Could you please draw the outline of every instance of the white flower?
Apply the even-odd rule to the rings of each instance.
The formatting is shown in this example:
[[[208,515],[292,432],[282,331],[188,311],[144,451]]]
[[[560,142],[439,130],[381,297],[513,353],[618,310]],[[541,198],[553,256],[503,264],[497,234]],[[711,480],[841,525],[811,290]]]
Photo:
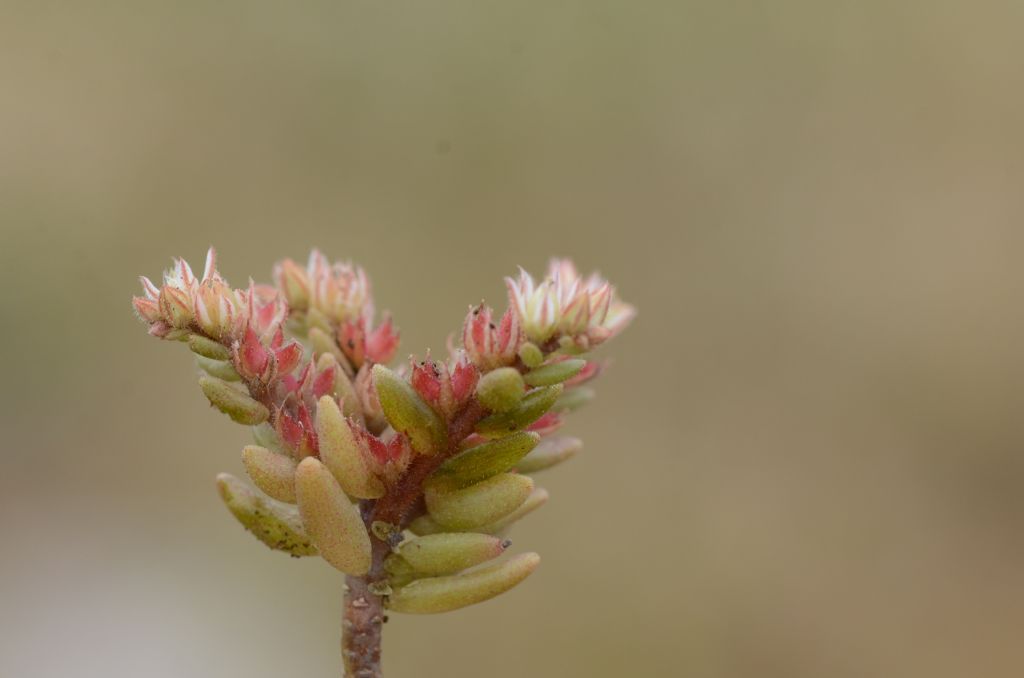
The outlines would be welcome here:
[[[518,280],[506,279],[511,303],[519,315],[527,337],[538,343],[546,342],[553,337],[586,350],[618,334],[629,322],[635,314],[634,308],[618,299],[611,284],[596,273],[584,279],[569,259],[551,259],[547,277],[538,284],[522,269]]]
[[[560,321],[560,305],[559,296],[551,279],[546,279],[537,285],[531,275],[521,268],[518,280],[506,277],[506,283],[509,293],[510,304],[514,307],[519,317],[524,334],[532,341],[542,343],[552,337]]]

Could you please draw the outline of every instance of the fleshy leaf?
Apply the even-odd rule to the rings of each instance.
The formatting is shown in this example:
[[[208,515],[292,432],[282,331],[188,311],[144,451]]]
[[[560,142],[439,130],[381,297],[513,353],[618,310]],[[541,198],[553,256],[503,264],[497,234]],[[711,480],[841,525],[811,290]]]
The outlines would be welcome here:
[[[358,508],[348,498],[330,471],[317,459],[308,456],[296,468],[295,482],[299,511],[306,530],[318,548],[322,557],[334,567],[347,574],[361,577],[369,571],[371,560],[371,545],[369,535],[364,525]]]
[[[292,504],[296,503],[294,475],[297,464],[292,458],[256,445],[251,445],[244,448],[242,454],[242,461],[250,478],[257,487],[269,496],[279,501]]]
[[[524,379],[527,384],[533,387],[546,386],[561,383],[580,373],[588,362],[582,359],[567,359],[539,367],[525,374]]]
[[[480,379],[476,388],[477,396],[481,403],[490,410],[496,412],[505,412],[513,409],[520,403],[526,391],[523,377],[516,368],[508,367],[493,370],[483,375]]]
[[[442,533],[407,540],[397,549],[397,554],[407,562],[414,572],[421,576],[439,576],[453,574],[493,559],[501,555],[510,544],[507,540],[503,540],[488,534],[472,533]]]
[[[248,395],[230,384],[220,379],[204,376],[199,379],[201,388],[211,404],[238,423],[250,425],[257,425],[268,419],[270,413],[265,406]]]
[[[212,359],[201,355],[196,354],[196,361],[198,366],[211,376],[226,381],[231,382],[240,381],[240,376],[230,361]]]
[[[537,444],[540,438],[537,434],[529,432],[518,432],[506,437],[487,442],[471,448],[444,462],[432,475],[431,480],[453,488],[465,487],[495,475],[506,472],[517,466],[520,462]]]
[[[442,525],[453,530],[464,530],[493,522],[510,513],[520,506],[533,490],[534,482],[527,476],[506,473],[492,477],[463,489],[453,490],[444,489],[435,484],[427,484],[424,494],[428,510],[433,518]]]
[[[230,350],[222,344],[198,334],[191,334],[188,339],[190,350],[198,355],[214,360],[228,360],[232,357]]]
[[[545,414],[554,404],[562,393],[563,388],[561,384],[538,388],[526,394],[516,408],[507,412],[499,412],[486,417],[477,424],[476,431],[481,434],[490,437],[505,435],[511,432],[525,428]]]
[[[410,384],[383,365],[378,364],[373,366],[373,378],[376,392],[385,416],[395,430],[406,435],[415,451],[420,454],[431,455],[444,448],[446,437],[446,429],[444,423],[433,409],[419,397]]]
[[[350,496],[362,499],[377,498],[383,496],[385,489],[383,483],[370,473],[348,421],[344,417],[338,405],[331,396],[324,395],[318,402],[316,428],[318,435],[320,458],[338,481],[345,493]]]
[[[303,528],[296,507],[280,503],[262,496],[250,488],[242,481],[229,474],[223,473],[217,476],[217,485],[219,494],[227,507],[240,523],[258,539],[272,549],[286,552],[295,557],[317,555],[317,550]]]
[[[532,473],[549,468],[574,456],[582,450],[582,441],[573,437],[563,436],[544,440],[518,463],[515,468],[520,473]]]
[[[503,562],[485,566],[475,570],[456,575],[419,579],[394,590],[387,600],[387,607],[395,612],[416,613],[439,613],[457,609],[490,599],[510,589],[530,575],[538,566],[540,559],[536,553],[524,553]]]

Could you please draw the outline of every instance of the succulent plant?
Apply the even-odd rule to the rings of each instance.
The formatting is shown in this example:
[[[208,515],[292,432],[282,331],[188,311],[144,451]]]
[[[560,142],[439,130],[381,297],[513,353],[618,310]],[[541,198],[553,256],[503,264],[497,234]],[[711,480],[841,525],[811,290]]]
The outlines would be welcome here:
[[[159,287],[143,276],[143,296],[133,298],[134,309],[155,337],[188,345],[200,369],[199,386],[212,406],[250,429],[255,443],[242,448],[242,461],[253,486],[226,473],[216,479],[221,498],[237,520],[266,546],[294,557],[318,556],[346,575],[342,647],[346,676],[381,676],[381,634],[386,611],[435,614],[485,601],[516,586],[536,569],[540,557],[532,552],[501,559],[511,543],[505,536],[512,525],[543,504],[548,496],[531,475],[573,457],[583,446],[578,439],[557,435],[567,413],[593,398],[586,384],[600,372],[600,363],[580,356],[619,333],[635,315],[632,307],[619,300],[612,285],[595,274],[583,279],[569,260],[553,260],[546,277],[537,283],[526,271],[506,280],[510,305],[498,320],[487,305],[471,306],[463,327],[461,347],[450,346],[446,361],[426,356],[397,369],[387,367],[397,352],[398,334],[389,315],[376,322],[368,276],[359,266],[333,262],[314,249],[305,268],[287,259],[274,268],[275,284],[233,289],[218,273],[213,248],[200,278],[183,259],[176,260]]]

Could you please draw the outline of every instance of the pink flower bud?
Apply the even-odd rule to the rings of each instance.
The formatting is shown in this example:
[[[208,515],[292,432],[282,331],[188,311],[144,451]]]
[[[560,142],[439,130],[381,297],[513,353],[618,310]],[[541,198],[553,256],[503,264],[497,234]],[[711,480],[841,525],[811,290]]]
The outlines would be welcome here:
[[[277,374],[287,374],[292,372],[298,364],[302,357],[303,353],[301,345],[294,341],[274,351],[274,355],[277,362]]]
[[[492,310],[483,304],[471,309],[465,320],[463,331],[463,344],[466,352],[472,362],[483,370],[493,369],[497,367],[510,365],[515,362],[521,338],[521,334],[518,315],[511,308],[506,312],[497,327],[492,320]]]
[[[184,328],[189,326],[194,319],[192,301],[188,292],[182,289],[166,285],[160,290],[159,301],[159,307],[163,320],[173,328]]]
[[[236,334],[238,321],[242,318],[243,309],[236,295],[221,279],[211,279],[199,285],[195,298],[196,322],[206,335],[219,339],[228,340]]]
[[[308,308],[310,299],[310,280],[308,274],[291,259],[286,259],[274,267],[273,275],[277,286],[292,309],[299,310],[304,310]]]
[[[348,321],[342,324],[339,333],[339,344],[342,351],[351,364],[357,369],[362,366],[365,361],[365,320],[361,318],[355,321]]]
[[[246,330],[243,341],[235,347],[235,364],[238,371],[244,378],[251,381],[261,379],[269,365],[270,353],[260,341],[254,330],[250,328]]]
[[[365,352],[367,358],[375,363],[388,363],[393,358],[398,346],[398,334],[394,329],[390,315],[385,314],[384,319],[380,326],[367,333]]]
[[[161,319],[161,312],[157,301],[141,297],[133,297],[133,307],[140,319],[150,324],[154,323]]]
[[[553,338],[558,339],[558,346],[586,351],[616,335],[626,326],[635,314],[633,307],[618,300],[613,287],[596,273],[585,279],[580,276],[572,262],[566,259],[552,259],[547,277],[538,284],[523,270],[518,280],[506,279],[511,304],[519,315],[527,337],[541,345]]]

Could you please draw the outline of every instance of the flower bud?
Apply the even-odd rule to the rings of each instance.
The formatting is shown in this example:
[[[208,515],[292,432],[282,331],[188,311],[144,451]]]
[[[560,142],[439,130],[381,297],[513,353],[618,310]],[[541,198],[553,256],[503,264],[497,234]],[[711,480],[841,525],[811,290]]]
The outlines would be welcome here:
[[[511,543],[488,534],[470,533],[442,533],[407,540],[399,547],[397,552],[419,575],[434,576],[453,574],[500,556]]]
[[[296,502],[294,477],[297,464],[291,457],[276,453],[259,446],[251,445],[243,448],[242,461],[250,478],[257,487],[273,499],[291,504]]]
[[[516,471],[523,473],[532,473],[549,468],[574,456],[582,450],[582,441],[577,438],[566,436],[546,439],[516,465]]]
[[[263,497],[251,489],[242,481],[226,473],[217,476],[217,485],[219,494],[227,507],[240,523],[258,539],[272,549],[284,551],[295,557],[317,555],[317,549],[304,531],[296,508]]]
[[[333,354],[326,353],[319,356],[317,363],[317,371],[325,371],[333,368],[334,374],[333,394],[339,403],[343,414],[347,417],[361,419],[363,415],[359,397],[349,376]]]
[[[512,512],[522,504],[534,488],[533,480],[527,476],[506,473],[492,477],[463,489],[451,490],[437,484],[426,483],[424,496],[429,513],[440,524],[453,530],[463,530],[490,523]]]
[[[158,300],[159,307],[164,320],[173,328],[184,328],[189,326],[195,318],[192,306],[192,301],[189,294],[186,290],[168,285],[164,285],[161,289]]]
[[[201,388],[212,405],[227,415],[238,424],[257,425],[268,419],[269,413],[265,406],[237,388],[222,380],[212,377],[202,376],[199,380]]]
[[[444,423],[429,405],[422,400],[408,383],[383,365],[378,364],[373,366],[373,381],[384,415],[395,430],[408,436],[413,449],[419,454],[431,455],[444,448],[446,439],[446,428]]]
[[[196,361],[198,366],[211,376],[230,382],[239,381],[241,377],[235,369],[231,362],[211,359],[200,355],[196,355]]]
[[[514,363],[521,337],[521,332],[518,315],[510,308],[496,326],[492,319],[492,310],[482,303],[479,307],[471,307],[463,326],[463,346],[470,360],[481,369],[489,369]]]
[[[231,359],[231,352],[227,347],[220,343],[198,334],[191,334],[188,338],[188,343],[191,351],[200,356],[214,360],[224,361]]]
[[[274,267],[274,273],[275,281],[288,303],[290,308],[301,311],[308,307],[310,295],[310,281],[307,272],[290,259],[286,259]]]
[[[485,374],[480,378],[476,388],[477,395],[481,403],[490,410],[497,412],[504,412],[512,409],[518,405],[526,390],[522,375],[513,367],[504,367],[493,370]]]
[[[317,410],[316,429],[318,435],[320,458],[337,480],[347,495],[362,499],[377,498],[383,496],[385,489],[383,483],[369,472],[359,447],[348,422],[343,415],[336,401],[330,396],[325,395],[319,401]]]
[[[387,607],[395,612],[416,613],[438,613],[457,609],[490,599],[510,589],[530,575],[538,566],[540,559],[536,553],[524,553],[502,562],[457,575],[419,579],[394,590],[387,600]]]
[[[465,487],[501,473],[505,473],[517,465],[537,444],[540,438],[535,432],[518,432],[509,436],[491,441],[471,448],[444,462],[432,475],[430,480],[444,487],[454,489]]]
[[[331,355],[340,363],[343,359],[343,354],[329,333],[318,327],[310,327],[308,335],[314,354],[319,356],[326,355]]]
[[[532,387],[547,386],[564,382],[579,373],[586,365],[588,361],[581,359],[568,359],[539,367],[524,375],[524,381]]]
[[[352,504],[330,471],[319,460],[308,456],[296,467],[295,484],[299,510],[304,526],[325,560],[340,571],[355,576],[365,575],[369,570],[371,562],[371,545],[369,535],[363,523],[358,507]]]
[[[162,320],[162,315],[156,298],[137,297],[133,297],[133,308],[140,319],[151,325],[156,322]]]
[[[525,428],[541,417],[550,409],[561,394],[563,389],[561,383],[556,385],[538,388],[526,394],[516,408],[512,410],[493,414],[483,419],[477,424],[476,431],[481,434],[490,437],[505,435],[511,432]]]

